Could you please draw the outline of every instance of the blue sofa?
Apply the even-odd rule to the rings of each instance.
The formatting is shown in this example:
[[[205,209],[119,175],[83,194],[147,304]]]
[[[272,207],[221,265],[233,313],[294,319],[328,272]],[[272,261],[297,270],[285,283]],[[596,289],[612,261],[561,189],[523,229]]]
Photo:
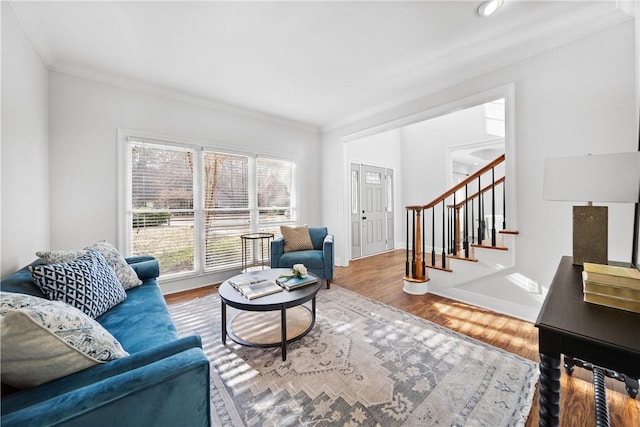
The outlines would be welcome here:
[[[130,355],[123,358],[89,368],[30,389],[16,390],[4,385],[1,403],[0,424],[6,426],[209,426],[211,421],[209,362],[202,349],[200,337],[195,336],[179,339],[156,279],[159,275],[158,262],[152,257],[132,257],[127,260],[144,284],[127,291],[127,299],[95,319],[116,338]],[[26,266],[0,283],[2,291],[24,293],[46,298],[32,280]],[[31,265],[43,263],[40,259]]]
[[[305,250],[288,252],[284,252],[284,239],[280,237],[271,241],[271,268],[290,268],[295,264],[304,264],[308,271],[326,281],[327,288],[330,288],[330,283],[333,278],[334,264],[333,235],[328,233],[327,227],[309,227],[309,233],[313,247],[313,250]]]

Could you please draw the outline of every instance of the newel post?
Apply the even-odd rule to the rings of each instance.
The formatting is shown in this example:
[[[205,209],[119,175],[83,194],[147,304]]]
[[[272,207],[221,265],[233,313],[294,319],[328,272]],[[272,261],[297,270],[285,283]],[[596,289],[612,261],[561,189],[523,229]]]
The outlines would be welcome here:
[[[425,263],[424,254],[424,230],[423,211],[424,207],[420,206],[406,206],[407,214],[407,263],[406,274],[404,277],[404,291],[411,294],[421,295],[427,293],[427,288],[426,283],[428,280]],[[412,211],[412,227],[413,235],[409,237],[409,211]],[[409,261],[409,245],[411,245],[411,258]]]

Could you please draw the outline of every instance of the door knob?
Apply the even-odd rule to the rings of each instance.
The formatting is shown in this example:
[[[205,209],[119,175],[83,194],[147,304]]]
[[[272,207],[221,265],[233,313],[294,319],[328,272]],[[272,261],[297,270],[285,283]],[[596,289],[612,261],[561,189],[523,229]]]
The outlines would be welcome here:
[[[363,216],[362,219],[365,220],[368,218],[365,216]]]

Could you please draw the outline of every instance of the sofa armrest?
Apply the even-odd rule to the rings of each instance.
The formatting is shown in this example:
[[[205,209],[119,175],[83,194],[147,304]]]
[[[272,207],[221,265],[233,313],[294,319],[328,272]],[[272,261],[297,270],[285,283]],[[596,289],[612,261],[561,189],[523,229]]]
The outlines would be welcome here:
[[[101,426],[136,425],[173,426],[179,425],[202,426],[210,426],[210,402],[209,393],[210,381],[208,360],[201,348],[190,348],[154,362],[104,379],[98,380],[71,391],[65,392],[16,411],[7,413],[3,401],[2,426],[30,425]]]
[[[280,257],[284,254],[284,241],[283,237],[279,237],[271,241],[271,268],[279,268],[279,261]]]
[[[323,242],[322,251],[323,249],[324,271],[326,278],[330,280],[333,279],[334,261],[334,247],[333,249],[334,236],[328,233]]]
[[[151,256],[138,256],[136,257],[132,257],[126,258],[127,263],[131,266],[138,276],[140,280],[144,281],[149,279],[153,279],[158,278],[160,274],[158,260]]]
[[[22,390],[3,397],[2,402],[3,425],[4,423],[4,416],[10,413],[53,398],[61,394],[68,393],[96,382],[104,380],[110,377],[120,375],[126,372],[137,369],[192,348],[202,348],[202,342],[200,336],[191,336],[180,339],[130,355],[126,357],[92,367],[68,376],[46,383],[34,388]]]

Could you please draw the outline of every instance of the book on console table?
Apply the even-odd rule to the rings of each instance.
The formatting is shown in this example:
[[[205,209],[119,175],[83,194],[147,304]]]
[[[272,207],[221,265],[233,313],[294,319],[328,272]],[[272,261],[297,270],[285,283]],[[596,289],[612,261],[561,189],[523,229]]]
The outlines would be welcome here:
[[[611,296],[589,293],[584,293],[584,301],[600,305],[609,307],[633,312],[640,313],[640,301],[623,298],[618,298]]]
[[[640,291],[640,271],[635,268],[591,263],[584,262],[583,281],[631,289],[638,291]]]
[[[285,289],[289,291],[312,284],[317,283],[317,279],[314,277],[308,276],[305,278],[291,277],[285,278],[287,277],[276,279],[276,282]]]
[[[601,295],[627,299],[640,302],[640,290],[633,289],[628,287],[620,286],[614,286],[591,281],[587,280],[583,280],[583,290],[585,294],[588,293]]]

